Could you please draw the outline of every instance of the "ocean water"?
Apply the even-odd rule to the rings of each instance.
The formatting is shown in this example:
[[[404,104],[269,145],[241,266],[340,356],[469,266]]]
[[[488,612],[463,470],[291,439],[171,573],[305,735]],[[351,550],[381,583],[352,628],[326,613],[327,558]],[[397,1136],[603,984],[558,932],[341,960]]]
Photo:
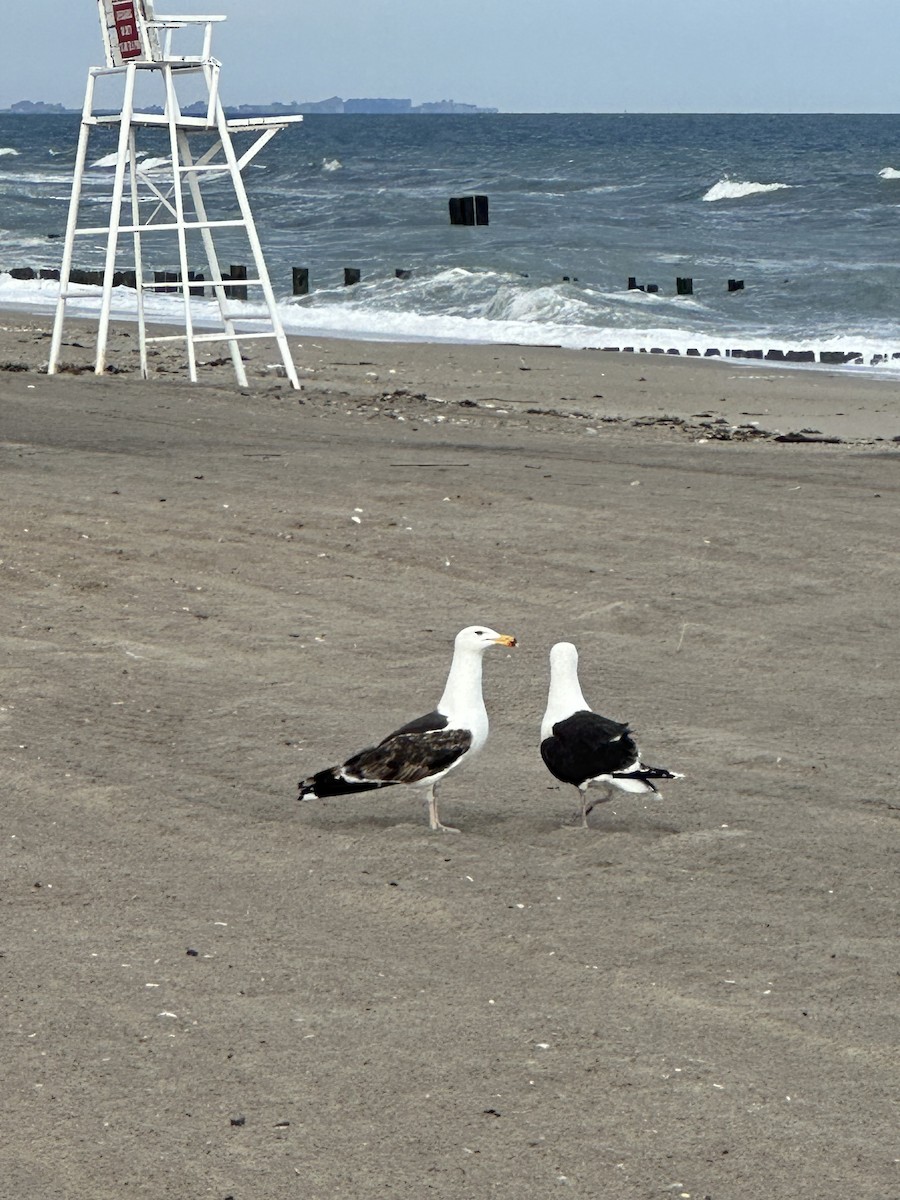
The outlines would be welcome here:
[[[900,352],[900,117],[893,115],[622,115],[312,116],[279,134],[245,172],[248,189],[285,324],[291,333],[386,338],[705,350],[713,348],[858,351],[868,363]],[[0,268],[59,265],[78,124],[77,117],[0,117]],[[95,139],[85,194],[101,220],[111,185],[114,133]],[[52,307],[56,284],[12,280],[0,273],[0,304],[36,310]],[[475,192],[490,196],[490,224],[474,228],[449,225],[448,198]],[[292,266],[309,268],[312,293],[301,299],[290,295]],[[247,262],[245,243],[219,236],[222,263]],[[145,142],[144,168],[166,168],[166,144]],[[102,246],[79,242],[76,266],[100,266]],[[171,243],[148,266],[174,270],[177,255]],[[159,295],[152,302],[161,319],[177,310],[177,299]],[[660,287],[657,294],[626,289],[629,276]],[[693,278],[693,296],[676,296],[676,276]],[[362,283],[343,286],[343,267],[358,267]],[[126,315],[134,301],[117,288],[117,311]],[[729,278],[744,280],[743,291],[728,292]],[[201,322],[211,305],[196,301]],[[85,312],[97,299],[85,289]]]

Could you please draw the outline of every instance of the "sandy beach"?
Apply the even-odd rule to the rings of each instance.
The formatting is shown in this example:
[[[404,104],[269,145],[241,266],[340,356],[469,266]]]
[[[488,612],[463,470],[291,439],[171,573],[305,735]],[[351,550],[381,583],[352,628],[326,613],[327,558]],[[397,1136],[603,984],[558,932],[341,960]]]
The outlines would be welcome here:
[[[10,1200],[481,1198],[900,1200],[897,928],[900,849],[897,638],[900,385],[849,372],[542,348],[302,341],[293,344],[304,390],[293,393],[255,342],[242,390],[221,358],[190,385],[171,350],[147,383],[133,371],[133,330],[117,327],[106,378],[88,373],[90,335],[68,339],[65,374],[47,378],[48,321],[0,312],[0,453],[2,460],[4,863],[5,1125],[0,1170]],[[444,782],[440,813],[460,834],[430,833],[419,803],[401,790],[298,805],[295,783],[433,707],[442,689],[456,630],[475,621],[518,636],[519,648],[493,650],[484,665],[491,735],[482,757]],[[647,759],[684,773],[658,800],[624,796],[595,810],[588,830],[573,822],[577,796],[548,775],[537,750],[551,643],[564,638],[579,645],[584,692],[597,710],[632,723]]]

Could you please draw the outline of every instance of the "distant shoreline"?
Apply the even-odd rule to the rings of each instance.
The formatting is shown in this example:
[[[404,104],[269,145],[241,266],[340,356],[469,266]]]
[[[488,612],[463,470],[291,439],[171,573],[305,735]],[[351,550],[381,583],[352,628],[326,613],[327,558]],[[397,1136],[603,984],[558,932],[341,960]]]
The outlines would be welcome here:
[[[337,96],[318,102],[307,101],[282,103],[225,105],[226,116],[244,117],[251,116],[313,115],[497,115],[500,110],[452,100],[431,101],[416,105],[408,98],[357,98],[345,100]],[[81,109],[37,101],[24,100],[6,108],[0,108],[0,116],[57,116],[80,115]],[[205,111],[204,105],[188,105],[183,111],[189,115],[195,108],[198,112]],[[159,106],[150,106],[137,111],[150,112],[161,111]]]
[[[522,110],[475,106],[456,102],[434,102],[399,110],[359,111],[327,108],[327,101],[292,104],[246,105],[226,106],[225,111],[228,116],[267,115],[488,115],[523,117],[578,117],[631,118],[664,117],[675,119],[687,117],[719,118],[726,117],[773,117],[799,119],[844,117],[850,119],[897,116],[897,112],[803,110],[786,112],[778,110],[716,111],[673,110],[663,111],[634,109],[630,110]],[[38,103],[26,109],[15,106],[0,107],[0,116],[79,116],[82,108]],[[446,109],[445,104],[455,106]]]

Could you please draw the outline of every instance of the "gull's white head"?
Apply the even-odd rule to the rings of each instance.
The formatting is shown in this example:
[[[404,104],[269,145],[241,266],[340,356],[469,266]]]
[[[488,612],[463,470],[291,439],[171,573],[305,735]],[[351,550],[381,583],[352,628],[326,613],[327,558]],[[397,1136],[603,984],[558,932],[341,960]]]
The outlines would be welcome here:
[[[553,645],[550,652],[550,659],[551,673],[555,670],[567,671],[571,672],[577,669],[578,659],[578,653],[575,645],[569,642],[560,642]]]
[[[550,736],[554,724],[580,710],[591,710],[582,693],[578,677],[578,655],[576,647],[571,642],[560,642],[552,646],[550,653],[550,681],[547,706],[541,728],[542,739]]]
[[[493,645],[499,645],[507,647],[513,647],[517,645],[517,640],[514,636],[499,633],[485,625],[474,625],[461,630],[456,636],[454,645],[456,650],[472,650],[482,653]]]

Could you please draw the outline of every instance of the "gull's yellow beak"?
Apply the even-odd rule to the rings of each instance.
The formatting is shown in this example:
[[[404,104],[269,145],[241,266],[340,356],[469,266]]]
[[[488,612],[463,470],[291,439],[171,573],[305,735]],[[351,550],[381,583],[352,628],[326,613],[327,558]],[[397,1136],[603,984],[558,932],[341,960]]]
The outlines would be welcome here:
[[[513,647],[517,646],[517,640],[514,636],[510,635],[501,634],[494,640],[496,645],[497,644],[508,647]]]

